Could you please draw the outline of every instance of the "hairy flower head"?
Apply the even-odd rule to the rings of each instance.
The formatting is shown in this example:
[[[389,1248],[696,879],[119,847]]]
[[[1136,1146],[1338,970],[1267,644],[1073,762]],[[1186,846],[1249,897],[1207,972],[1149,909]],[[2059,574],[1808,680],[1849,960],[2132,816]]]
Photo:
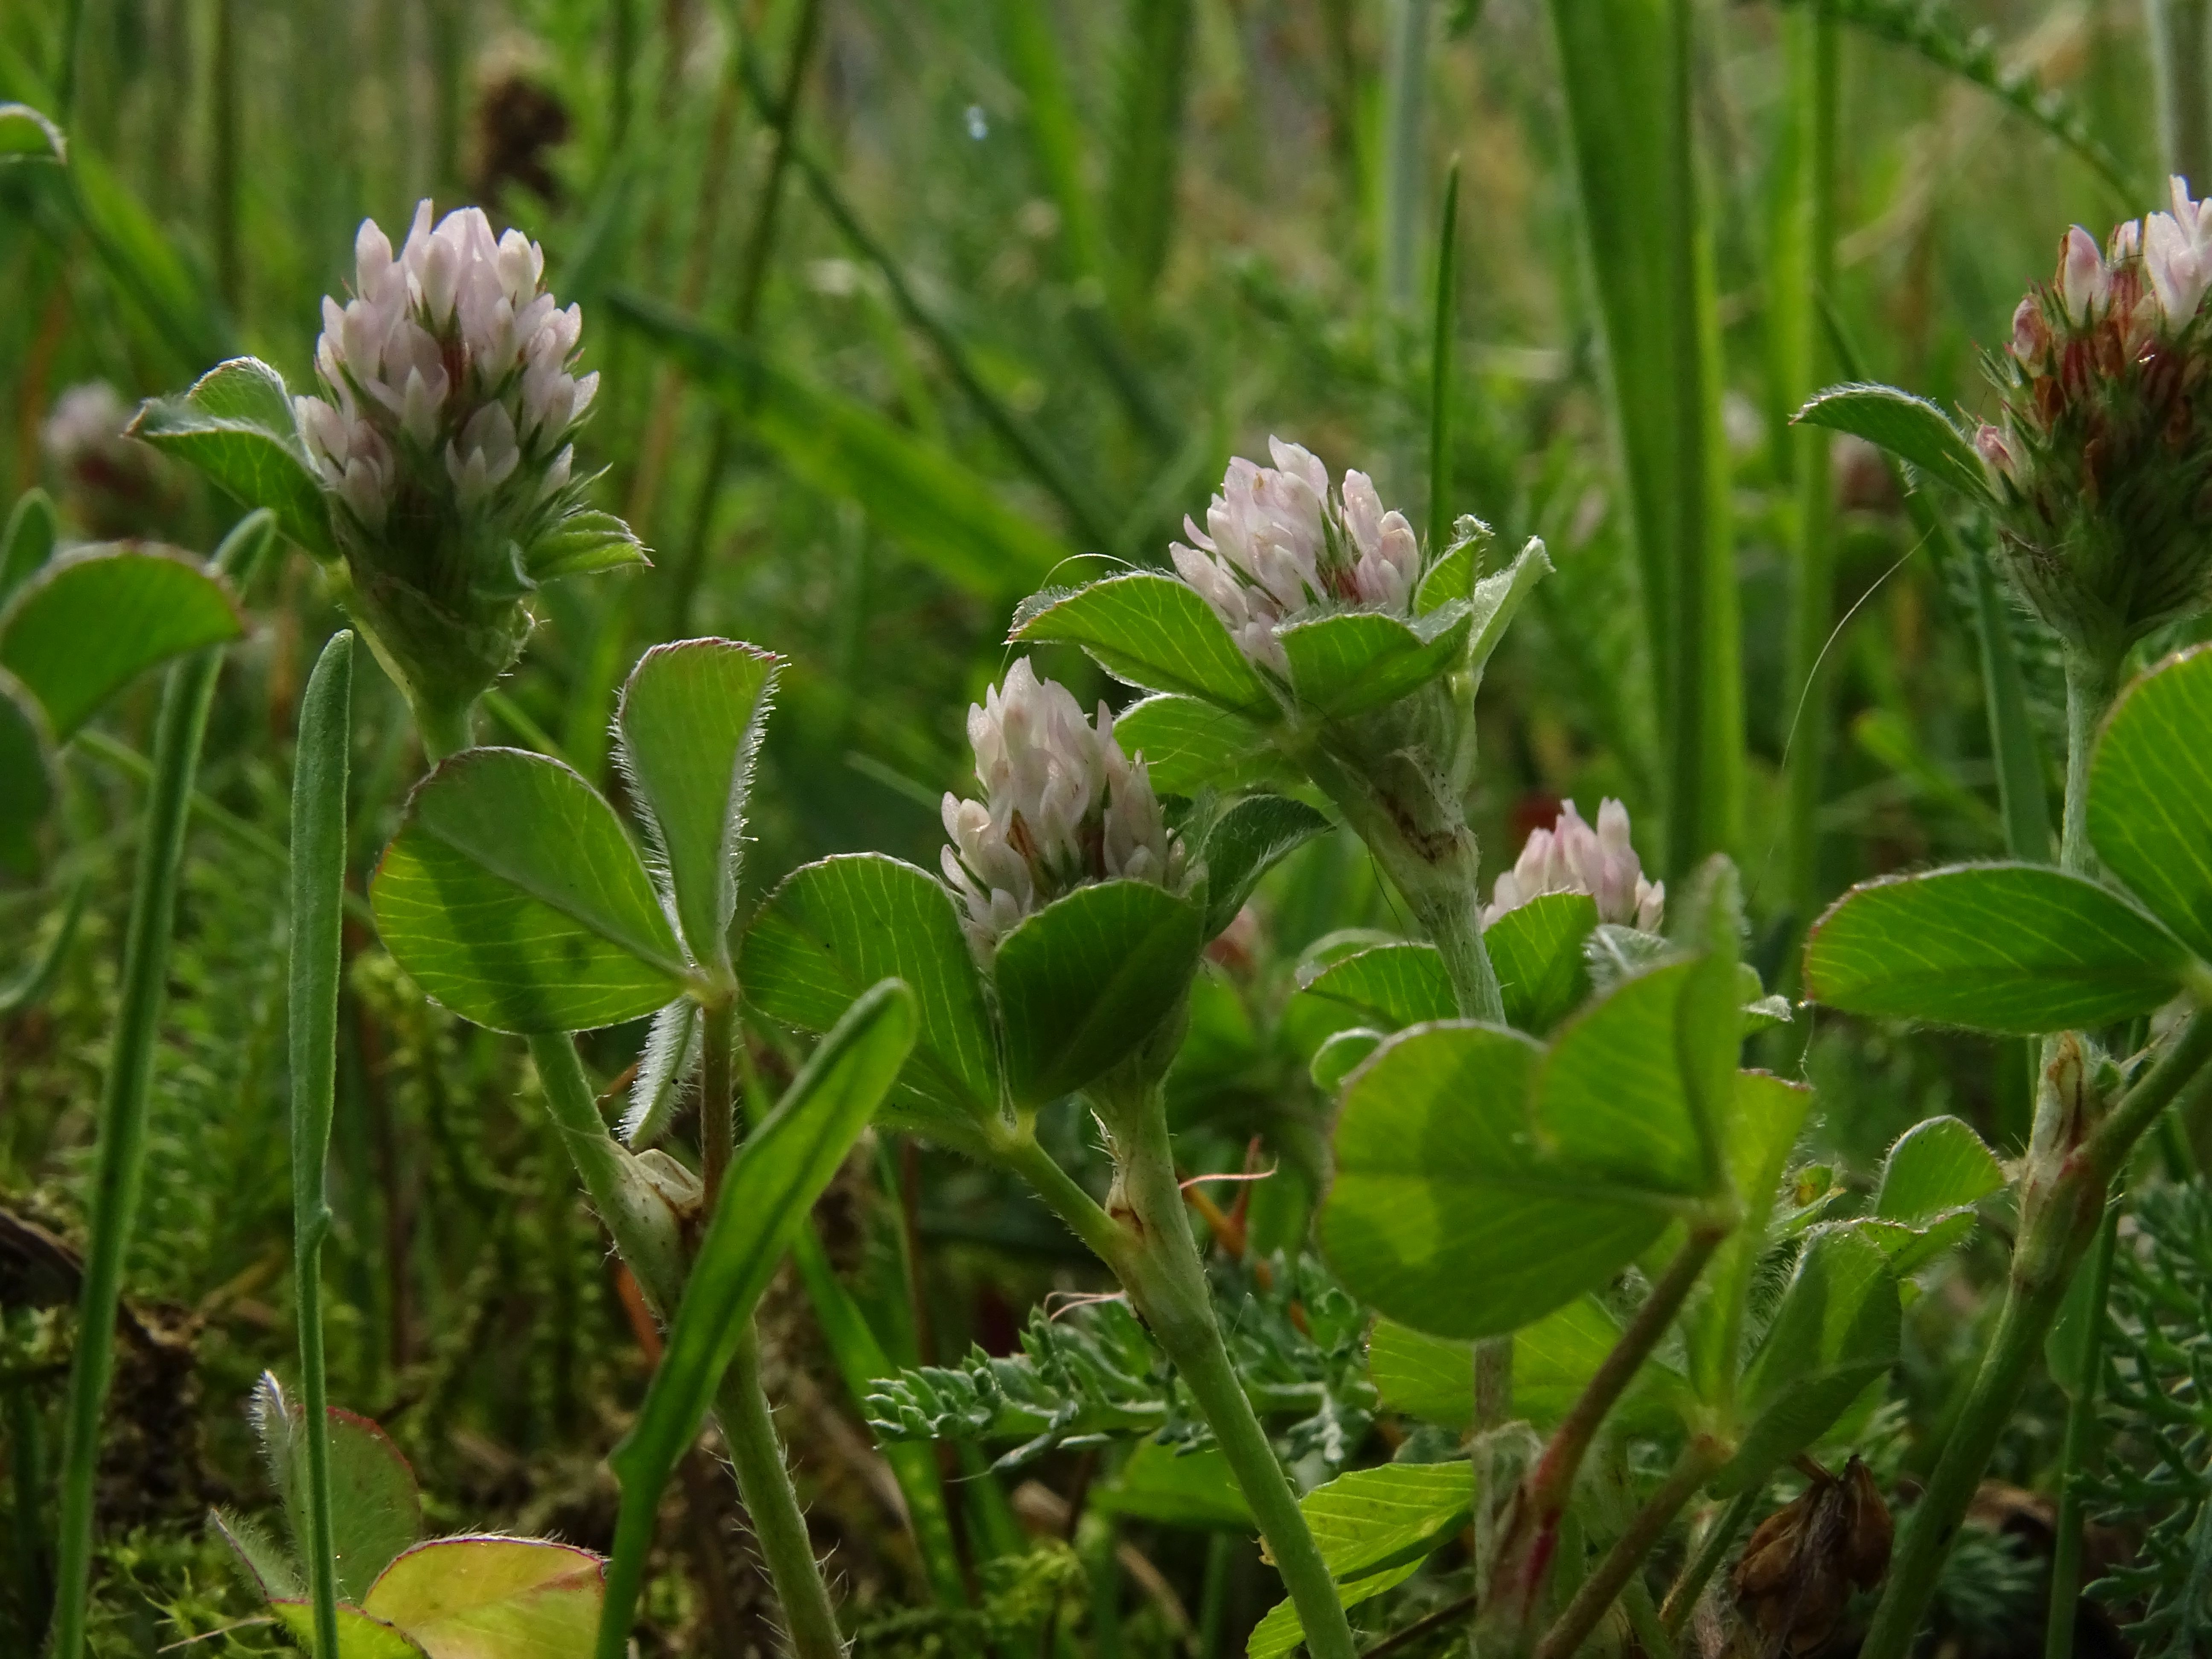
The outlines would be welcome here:
[[[1239,458],[1231,461],[1220,493],[1212,499],[1204,531],[1186,517],[1188,544],[1174,543],[1170,552],[1181,579],[1206,599],[1249,659],[1282,673],[1287,666],[1273,627],[1302,613],[1367,608],[1408,616],[1420,568],[1419,542],[1402,513],[1384,509],[1370,477],[1354,470],[1344,473],[1340,493],[1332,495],[1325,468],[1304,447],[1270,437],[1271,468]]]
[[[950,842],[941,854],[945,878],[966,912],[965,927],[979,950],[988,951],[1025,916],[1078,886],[1109,878],[1142,879],[1180,892],[1188,883],[1183,847],[1167,830],[1141,754],[1132,762],[1114,738],[1112,714],[1103,702],[1092,724],[1064,686],[1038,678],[1025,658],[969,713],[968,726],[982,799],[943,796],[942,817]]]
[[[2212,605],[2212,331],[2202,313],[2212,277],[2212,204],[2191,200],[2184,179],[2172,179],[2171,210],[2119,225],[2102,247],[2078,225],[2063,238],[2054,278],[2021,300],[2007,346],[1986,364],[2004,402],[1998,422],[1981,427],[1975,439],[1998,501],[2005,566],[2036,612],[2070,642],[2116,651],[2160,623]]]
[[[1632,842],[1630,817],[1620,800],[1603,799],[1595,830],[1581,817],[1572,800],[1564,802],[1553,828],[1532,830],[1514,866],[1496,878],[1492,902],[1484,908],[1482,921],[1487,927],[1504,914],[1547,893],[1582,893],[1594,897],[1601,921],[1630,925],[1645,932],[1657,932],[1663,916],[1665,886],[1645,878]]]

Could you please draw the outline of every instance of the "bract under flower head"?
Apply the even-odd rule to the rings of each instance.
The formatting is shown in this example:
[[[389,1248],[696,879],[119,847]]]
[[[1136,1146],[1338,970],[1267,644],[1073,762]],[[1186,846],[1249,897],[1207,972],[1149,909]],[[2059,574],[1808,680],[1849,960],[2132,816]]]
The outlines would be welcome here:
[[[2072,643],[2112,653],[2160,623],[2212,605],[2212,410],[2205,398],[2212,336],[2202,313],[2212,277],[2212,204],[2195,202],[2180,178],[2172,180],[2171,210],[2119,225],[2103,248],[2078,225],[2063,238],[2052,283],[2031,291],[2015,312],[2008,345],[1987,363],[2005,404],[1999,422],[1981,427],[1976,440],[1999,504],[2004,562],[2015,584],[2040,617]]]
[[[424,200],[398,252],[373,219],[359,228],[353,295],[343,303],[325,296],[315,364],[325,395],[295,399],[307,453],[335,501],[332,516],[362,623],[416,689],[465,703],[512,661],[529,624],[517,601],[532,583],[532,552],[582,506],[569,438],[593,398],[599,376],[574,374],[582,314],[543,289],[544,252],[517,229],[496,236],[481,208],[459,208],[435,223]]]
[[[1205,531],[1186,517],[1188,542],[1171,544],[1170,555],[1182,580],[1205,598],[1249,659],[1281,673],[1288,667],[1273,628],[1285,620],[1315,611],[1369,609],[1409,616],[1420,568],[1419,542],[1402,513],[1384,509],[1369,476],[1347,470],[1339,495],[1332,497],[1325,469],[1316,457],[1299,446],[1270,437],[1271,468],[1239,458],[1231,461],[1221,492],[1212,499]]]
[[[1492,902],[1482,912],[1484,927],[1540,896],[1553,893],[1583,893],[1594,897],[1601,921],[1630,925],[1645,932],[1656,932],[1663,920],[1665,885],[1645,878],[1632,842],[1630,817],[1620,800],[1603,799],[1595,830],[1581,817],[1572,800],[1564,802],[1553,828],[1532,830],[1513,868],[1497,876]]]
[[[1112,713],[1102,703],[1092,725],[1064,686],[1038,678],[1024,659],[969,713],[968,729],[983,798],[978,801],[945,793],[941,810],[950,844],[941,854],[945,878],[966,911],[964,926],[979,951],[986,954],[1025,916],[1078,886],[1109,878],[1143,879],[1179,893],[1188,884],[1184,848],[1166,827],[1141,754],[1132,762],[1114,738]]]

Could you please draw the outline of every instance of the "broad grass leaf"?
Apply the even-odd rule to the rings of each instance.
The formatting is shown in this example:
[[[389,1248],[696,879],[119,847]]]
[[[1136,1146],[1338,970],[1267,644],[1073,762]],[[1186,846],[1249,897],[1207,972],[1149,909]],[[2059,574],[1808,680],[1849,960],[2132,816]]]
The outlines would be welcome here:
[[[1171,1526],[1220,1528],[1249,1534],[1256,1528],[1252,1513],[1224,1455],[1216,1447],[1188,1453],[1148,1438],[1139,1443],[1112,1480],[1093,1487],[1091,1503],[1104,1511]]]
[[[740,342],[644,296],[616,290],[604,302],[617,321],[633,328],[688,370],[802,480],[830,498],[853,501],[919,558],[964,590],[993,599],[1036,589],[1073,550],[1050,532],[1005,505],[995,487],[953,456],[912,435],[860,402],[769,362]]]
[[[1723,1492],[1735,1492],[1762,1480],[1776,1468],[1813,1443],[1896,1358],[1900,1311],[1895,1277],[1887,1253],[1860,1231],[1847,1225],[1819,1229],[1808,1239],[1773,1320],[1744,1376],[1741,1402],[1749,1425],[1731,1462],[1715,1482]]]
[[[1195,796],[1206,790],[1231,793],[1300,781],[1275,751],[1263,728],[1240,715],[1197,697],[1164,693],[1146,696],[1114,717],[1115,739],[1133,760],[1142,755],[1155,789],[1163,795]]]
[[[1052,597],[1018,619],[1010,636],[1017,643],[1059,643],[1079,646],[1115,677],[1142,690],[1190,696],[1259,721],[1272,718],[1277,709],[1270,695],[1214,611],[1196,592],[1173,577],[1152,572],[1138,572],[1103,580],[1061,597]]]
[[[800,1030],[820,1032],[831,1027],[860,994],[884,977],[899,977],[913,988],[918,1001],[918,1037],[891,1096],[912,1126],[927,1133],[970,1125],[998,1110],[999,1090],[994,1036],[981,983],[949,893],[937,879],[912,866],[876,853],[835,856],[794,871],[760,907],[749,927],[738,968],[745,994],[762,1014]]]
[[[604,1568],[599,1557],[585,1549],[550,1540],[500,1536],[460,1536],[416,1545],[392,1563],[362,1601],[362,1612],[392,1625],[432,1659],[586,1659],[592,1654],[602,1603]]]
[[[2183,945],[2129,901],[2095,882],[2043,866],[1987,863],[1863,884],[1845,895],[1815,924],[1806,950],[1805,976],[1808,999],[1850,1012],[2017,1036],[2097,1026],[2150,1012],[2175,994],[2189,957]]]
[[[1455,1000],[1438,951],[1427,943],[1405,942],[1376,945],[1320,966],[1302,977],[1304,992],[1340,1004],[1387,1030],[1395,1030],[1422,1023],[1451,1019],[1458,1014]]]
[[[1816,394],[1793,417],[1796,422],[1850,434],[1895,455],[1976,503],[1991,499],[1986,472],[1971,441],[1941,409],[1928,400],[1886,385],[1860,383],[1832,386]]]
[[[1300,702],[1328,719],[1348,719],[1389,706],[1462,664],[1472,625],[1472,611],[1468,603],[1453,601],[1410,623],[1398,617],[1375,611],[1344,612],[1281,626],[1276,635],[1289,662],[1291,683]]]
[[[21,495],[9,514],[4,531],[0,531],[0,606],[28,578],[44,567],[57,549],[59,534],[58,517],[51,501],[43,490],[33,489]]]
[[[2125,689],[2107,720],[2093,759],[2087,809],[2089,838],[2106,867],[2203,959],[2212,960],[2212,647],[2199,646],[2163,663]]]
[[[1328,817],[1304,803],[1283,796],[1261,793],[1237,801],[1212,823],[1197,854],[1206,872],[1205,933],[1210,939],[1232,923],[1263,874],[1284,857],[1333,827]]]
[[[1349,1608],[1404,1581],[1427,1555],[1465,1524],[1473,1507],[1472,1464],[1455,1462],[1429,1464],[1391,1463],[1345,1474],[1306,1494],[1299,1506],[1337,1588],[1340,1602]],[[1286,1599],[1269,1612],[1253,1631],[1247,1645],[1248,1659],[1279,1659],[1304,1639],[1294,1604]]]
[[[270,509],[284,536],[319,559],[337,557],[325,495],[300,441],[290,397],[278,371],[254,358],[236,358],[216,366],[179,398],[151,400],[143,406],[130,428],[131,434],[188,464],[246,507]]]
[[[143,671],[177,655],[239,639],[245,630],[242,617],[224,585],[185,553],[150,544],[118,543],[77,550],[55,559],[17,591],[0,614],[0,665],[41,702],[56,741],[64,741],[112,695]]]
[[[1892,1147],[1885,1161],[1873,1212],[1877,1218],[1910,1224],[1927,1224],[1953,1211],[1971,1206],[2004,1186],[2004,1175],[1997,1158],[1972,1128],[1959,1118],[1946,1115],[1929,1119],[1908,1130]]]
[[[1091,1083],[1150,1036],[1185,994],[1206,936],[1199,908],[1149,882],[1121,878],[1075,889],[1027,918],[999,942],[994,965],[1009,1092],[1018,1105],[1038,1106]]]
[[[54,799],[55,781],[52,734],[41,705],[12,675],[0,669],[0,876],[27,879],[36,875],[42,862],[40,831]]]
[[[1663,1194],[1593,1179],[1540,1146],[1532,1121],[1531,1095],[1545,1051],[1529,1038],[1501,1028],[1454,1022],[1418,1026],[1389,1041],[1346,1084],[1334,1135],[1336,1178],[1318,1219],[1319,1240],[1334,1269],[1349,1291],[1389,1317],[1437,1336],[1469,1338],[1511,1332],[1606,1282],[1661,1233],[1672,1212]]]
[[[653,1013],[684,989],[689,968],[644,865],[610,805],[571,768],[525,750],[480,747],[450,757],[417,787],[371,884],[371,900],[386,948],[429,996],[474,1022],[501,1030],[535,1033],[592,1029]]]
[[[662,1491],[696,1434],[740,1341],[750,1328],[752,1310],[791,1241],[891,1086],[915,1041],[919,1025],[915,994],[903,984],[890,980],[866,992],[822,1041],[771,1114],[753,1129],[726,1172],[637,1421],[607,1459],[623,1490],[599,1650],[619,1654],[625,1645]]]
[[[1484,938],[1500,984],[1508,1024],[1540,1036],[1547,1034],[1590,996],[1592,986],[1583,945],[1598,920],[1595,900],[1584,893],[1544,894],[1504,914],[1485,931]]]
[[[0,164],[15,164],[27,161],[66,162],[69,145],[60,128],[51,118],[29,105],[18,102],[0,103]]]
[[[724,639],[698,639],[654,647],[640,659],[623,689],[617,716],[623,769],[648,810],[653,830],[663,854],[676,911],[693,960],[726,980],[731,969],[729,933],[735,911],[746,800],[755,755],[769,709],[778,665],[775,653]]]

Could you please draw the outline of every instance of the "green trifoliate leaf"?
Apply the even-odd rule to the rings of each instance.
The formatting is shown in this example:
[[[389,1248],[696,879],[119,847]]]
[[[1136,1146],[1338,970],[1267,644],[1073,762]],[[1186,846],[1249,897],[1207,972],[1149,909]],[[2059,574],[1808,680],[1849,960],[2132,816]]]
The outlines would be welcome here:
[[[1805,978],[1808,999],[1851,1012],[2018,1036],[2096,1026],[2153,1011],[2178,992],[2189,956],[2182,944],[2124,897],[2087,879],[2041,866],[1990,864],[1962,866],[1864,884],[1848,893],[1816,923],[1807,946]]]
[[[1299,1507],[1335,1583],[1340,1603],[1355,1607],[1409,1577],[1424,1559],[1466,1523],[1472,1509],[1474,1486],[1471,1463],[1458,1462],[1436,1464],[1394,1463],[1346,1473],[1306,1495]],[[1248,1641],[1247,1659],[1279,1659],[1304,1638],[1294,1605],[1286,1599],[1264,1617]]]
[[[1198,907],[1146,881],[1121,879],[1079,887],[1028,917],[998,942],[994,965],[1008,1088],[1018,1105],[1037,1106],[1088,1085],[1150,1037],[1183,998],[1206,939],[1205,921]]]
[[[601,1609],[604,1568],[600,1558],[586,1550],[551,1540],[495,1536],[462,1536],[420,1544],[395,1560],[368,1593],[360,1611],[395,1628],[434,1659],[504,1659],[504,1656],[544,1656],[544,1659],[582,1659],[591,1652]]]
[[[738,968],[745,995],[767,1017],[806,1031],[826,1031],[869,985],[896,976],[913,988],[918,1000],[918,1036],[884,1113],[885,1121],[961,1145],[973,1139],[973,1126],[997,1112],[1000,1095],[993,1031],[980,978],[950,896],[941,883],[913,866],[876,854],[836,856],[795,870],[762,905],[750,925]]]
[[[1288,661],[1291,684],[1300,702],[1328,719],[1348,719],[1379,709],[1401,699],[1463,663],[1473,624],[1473,609],[1468,601],[1454,601],[1411,622],[1377,611],[1346,611],[1285,624],[1275,635]]]
[[[1712,1191],[1701,1146],[1699,1109],[1685,1079],[1683,1028],[1695,1011],[1685,1006],[1704,960],[1692,957],[1627,981],[1565,1024],[1546,1057],[1539,1085],[1536,1125],[1546,1144],[1597,1183],[1620,1182],[1626,1193],[1709,1196]]]
[[[53,506],[43,490],[33,489],[19,497],[0,535],[0,605],[4,605],[9,596],[52,558],[58,542],[58,522]]]
[[[390,1623],[355,1607],[341,1604],[337,1609],[339,1659],[434,1659],[423,1647]],[[276,1600],[270,1602],[270,1611],[285,1625],[303,1650],[311,1650],[314,1638],[313,1610],[309,1603],[301,1600]]]
[[[1230,793],[1301,781],[1285,763],[1261,726],[1226,708],[1193,696],[1159,693],[1142,699],[1115,717],[1114,736],[1128,757],[1145,759],[1153,788],[1162,795],[1196,796],[1207,790]]]
[[[1274,702],[1214,611],[1195,591],[1170,576],[1142,572],[1108,579],[1062,596],[1044,596],[1040,608],[1018,615],[1010,638],[1016,642],[1079,645],[1109,672],[1139,689],[1189,696],[1256,720],[1270,719],[1275,713]]]
[[[328,1407],[325,1431],[331,1474],[333,1553],[338,1595],[344,1600],[359,1603],[392,1560],[422,1537],[422,1516],[416,1481],[405,1458],[376,1423],[341,1408]],[[309,1532],[307,1425],[300,1404],[285,1395],[272,1375],[264,1374],[255,1392],[252,1415],[265,1462],[281,1495],[295,1555],[305,1555]]]
[[[42,112],[25,103],[0,103],[0,164],[40,161],[60,164],[67,161],[68,144],[60,127]]]
[[[1892,453],[1977,503],[1992,499],[1987,473],[1970,439],[1934,403],[1895,388],[1874,383],[1833,386],[1817,394],[1793,417],[1798,422],[1854,434]]]
[[[152,400],[143,406],[130,428],[130,434],[191,465],[245,507],[270,509],[283,535],[319,559],[337,556],[325,498],[298,437],[296,419],[285,383],[276,370],[254,358],[238,358],[216,366],[180,397]]]
[[[66,740],[105,701],[143,671],[173,656],[238,639],[244,632],[243,619],[224,585],[185,553],[143,544],[119,544],[78,550],[52,562],[15,593],[0,616],[0,665],[42,704],[56,740]]]
[[[643,864],[612,810],[580,775],[559,762],[514,749],[469,750],[443,763],[411,794],[399,834],[386,850],[371,885],[371,900],[386,948],[428,995],[466,1018],[496,1030],[530,1033],[591,1029],[641,1017],[667,1005],[687,983],[690,970]]]
[[[655,647],[639,659],[624,689],[617,716],[622,765],[646,808],[665,866],[678,918],[693,960],[725,983],[732,973],[728,936],[735,911],[746,800],[755,754],[769,708],[779,660],[775,654],[740,642],[703,638]]]
[[[1544,1051],[1529,1039],[1499,1028],[1451,1023],[1420,1026],[1388,1042],[1346,1084],[1334,1136],[1336,1179],[1319,1218],[1319,1237],[1328,1260],[1349,1291],[1392,1318],[1437,1336],[1473,1337],[1511,1332],[1607,1281],[1662,1231],[1670,1213],[1664,1194],[1595,1178],[1544,1145],[1532,1122],[1531,1098]]]
[[[1509,1024],[1539,1036],[1546,1035],[1591,995],[1592,983],[1583,946],[1597,924],[1596,902],[1585,893],[1545,894],[1504,913],[1485,929],[1485,940],[1499,981]]]
[[[1895,1143],[1886,1158],[1873,1212],[1881,1219],[1924,1224],[1957,1209],[1970,1207],[2004,1186],[2004,1175],[1997,1158],[1971,1127],[1954,1116],[1938,1116],[1915,1126]]]
[[[1208,826],[1197,854],[1206,875],[1205,932],[1210,939],[1232,923],[1261,877],[1281,859],[1333,827],[1330,819],[1304,803],[1278,795],[1255,795],[1237,802]]]
[[[1469,598],[1473,623],[1468,647],[1467,664],[1479,677],[1533,586],[1554,569],[1542,540],[1532,537],[1510,566],[1477,582]]]
[[[2088,825],[2091,842],[2111,872],[2203,959],[2212,960],[2212,757],[2208,757],[2206,735],[2212,731],[2212,649],[2200,646],[2160,665],[2125,690],[2110,716],[2095,750],[2089,787]]]
[[[1308,994],[1341,1004],[1387,1031],[1423,1023],[1455,1018],[1457,1011],[1455,997],[1439,953],[1432,945],[1407,942],[1377,945],[1325,963],[1301,974],[1302,988]]]
[[[1738,1491],[1764,1480],[1773,1469],[1813,1443],[1896,1358],[1899,1316],[1896,1280],[1883,1249],[1855,1230],[1846,1227],[1819,1230],[1808,1239],[1779,1308],[1744,1378],[1741,1405],[1750,1423],[1735,1458],[1715,1481],[1723,1492]]]

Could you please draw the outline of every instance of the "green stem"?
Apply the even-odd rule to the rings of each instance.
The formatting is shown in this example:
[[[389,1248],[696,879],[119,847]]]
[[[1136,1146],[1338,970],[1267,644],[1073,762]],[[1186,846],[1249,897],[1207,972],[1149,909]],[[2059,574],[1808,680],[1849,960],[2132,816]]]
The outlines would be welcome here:
[[[1738,1534],[1749,1523],[1763,1497],[1763,1488],[1755,1486],[1740,1494],[1711,1523],[1698,1542],[1696,1552],[1668,1592],[1660,1613],[1662,1626],[1669,1638],[1678,1637],[1708,1583]]]
[[[734,1154],[734,1122],[737,1103],[732,1085],[732,1049],[737,1040],[736,999],[732,994],[702,1009],[701,1134],[702,1169],[705,1212],[710,1214],[723,1176]]]
[[[52,1659],[82,1659],[88,1626],[95,1485],[104,1404],[112,1370],[113,1340],[125,1256],[135,1223],[145,1158],[149,1103],[191,796],[222,653],[219,647],[194,653],[167,671],[157,717],[154,767],[134,881],[112,1051],[101,1109],[75,1357],[66,1407]],[[245,519],[227,538],[214,562],[240,587],[272,538],[274,520],[264,512]]]
[[[1482,936],[1479,896],[1471,882],[1456,892],[1446,885],[1435,891],[1406,894],[1411,908],[1439,951],[1462,1017],[1503,1025],[1505,1022],[1502,991]]]
[[[2044,1191],[2029,1191],[2003,1308],[1994,1334],[1934,1473],[1905,1522],[1893,1559],[1889,1580],[1862,1648],[1860,1659],[1906,1659],[1956,1532],[2067,1290],[2072,1272],[2101,1220],[2107,1183],[2148,1127],[2212,1056],[2212,1012],[2197,1012],[2087,1139],[2068,1154]]]
[[[2099,727],[2118,690],[2119,655],[2069,646],[2063,655],[2067,699],[2068,763],[2059,866],[2071,874],[2094,875],[2097,862],[2087,833],[2088,776]]]
[[[1615,1601],[1680,1510],[1731,1456],[1730,1448],[1709,1436],[1693,1437],[1659,1488],[1633,1516],[1627,1527],[1536,1648],[1536,1659],[1570,1659]]]
[[[433,767],[453,755],[473,746],[473,703],[457,708],[434,708],[410,700],[419,734],[422,742],[426,761]]]
[[[2118,1206],[2108,1206],[2094,1246],[2083,1310],[2081,1370],[2066,1382],[2069,1397],[2057,1480],[2059,1495],[2052,1557],[2051,1591],[2045,1632],[2045,1659],[2071,1659],[2081,1575],[2083,1509],[2079,1483],[2085,1472],[2095,1425],[2096,1407],[2101,1376],[2106,1306],[2117,1236]]]
[[[720,1389],[718,1417],[755,1537],[786,1620],[791,1650],[796,1659],[842,1659],[844,1645],[829,1592],[816,1558],[761,1380],[757,1335],[749,1326]]]
[[[316,664],[303,697],[291,809],[291,950],[289,1013],[295,1273],[302,1399],[307,1434],[309,1535],[306,1547],[317,1655],[338,1659],[339,1649],[320,1279],[321,1249],[332,1221],[325,1182],[334,1098],[347,839],[346,826],[353,635],[343,630],[332,637]]]
[[[1482,1628],[1502,1638],[1501,1652],[1523,1651],[1551,1567],[1558,1555],[1560,1529],[1581,1466],[1605,1419],[1680,1310],[1706,1265],[1728,1233],[1724,1228],[1698,1227],[1693,1230],[1551,1437],[1541,1456],[1516,1493],[1490,1575],[1490,1587],[1480,1620]]]
[[[1111,1126],[1119,1173],[1113,1212],[1102,1210],[1029,1136],[1010,1137],[1000,1155],[1036,1184],[1040,1193],[1115,1273],[1215,1433],[1300,1618],[1311,1659],[1353,1659],[1350,1629],[1323,1559],[1225,1348],[1174,1167],[1164,1097],[1157,1078],[1113,1079],[1093,1096]]]
[[[39,1405],[29,1383],[11,1385],[7,1390],[9,1448],[13,1490],[15,1564],[21,1627],[27,1631],[37,1629],[46,1618],[45,1540],[43,1516],[44,1435]],[[0,1315],[11,1324],[22,1327],[27,1336],[33,1316],[29,1309]]]

